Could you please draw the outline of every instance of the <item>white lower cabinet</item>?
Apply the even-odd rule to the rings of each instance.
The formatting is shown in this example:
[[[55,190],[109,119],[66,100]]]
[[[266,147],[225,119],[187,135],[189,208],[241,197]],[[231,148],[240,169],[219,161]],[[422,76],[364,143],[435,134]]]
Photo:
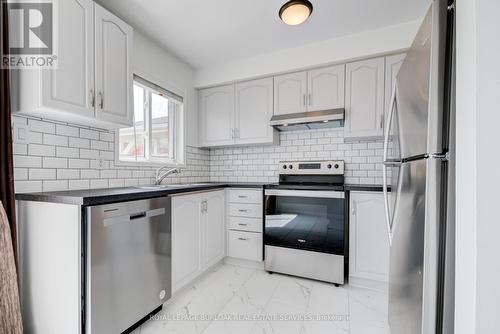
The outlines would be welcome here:
[[[228,245],[228,256],[232,258],[259,262],[263,261],[263,193],[262,189],[228,189],[228,197],[229,201],[228,206],[228,229],[227,233]]]
[[[244,231],[230,230],[228,232],[228,246],[229,252],[228,254],[230,257],[254,261],[262,261],[262,244],[263,242],[262,233],[248,232]]]
[[[387,286],[389,270],[389,241],[386,227],[384,199],[382,192],[350,192],[349,241],[349,279],[351,285],[358,285],[381,290],[385,290]]]
[[[182,195],[172,197],[172,291],[176,292],[196,278],[207,269],[221,260],[225,257],[225,190],[207,192]]]

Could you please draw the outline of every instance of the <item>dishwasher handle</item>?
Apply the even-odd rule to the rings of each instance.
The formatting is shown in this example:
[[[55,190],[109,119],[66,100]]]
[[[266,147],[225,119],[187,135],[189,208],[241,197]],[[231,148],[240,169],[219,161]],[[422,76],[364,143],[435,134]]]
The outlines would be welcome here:
[[[117,224],[124,223],[128,223],[145,218],[150,218],[162,215],[166,214],[165,213],[165,208],[159,208],[157,209],[153,209],[151,210],[134,213],[129,215],[125,215],[107,218],[103,220],[103,224],[105,227]]]

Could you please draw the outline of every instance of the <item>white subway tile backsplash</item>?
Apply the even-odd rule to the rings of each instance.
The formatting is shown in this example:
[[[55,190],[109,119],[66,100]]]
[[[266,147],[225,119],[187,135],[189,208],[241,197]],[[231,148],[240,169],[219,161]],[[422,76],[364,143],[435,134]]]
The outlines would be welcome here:
[[[56,147],[56,156],[59,157],[74,158],[78,158],[79,156],[79,151],[77,148],[65,147]]]
[[[79,128],[77,127],[64,125],[60,124],[56,124],[56,134],[58,135],[74,137],[78,137],[79,135]]]
[[[87,149],[90,148],[90,139],[78,138],[69,137],[69,146],[72,147],[79,148],[83,148]]]
[[[83,138],[92,139],[96,140],[99,139],[99,133],[98,131],[82,128],[80,128],[80,137]]]
[[[16,192],[24,192],[132,186],[152,183],[155,167],[143,167],[114,166],[114,148],[115,132],[87,128],[47,121],[15,116],[13,122],[25,122],[29,125],[28,144],[16,144],[14,158]],[[383,145],[381,140],[344,142],[343,129],[323,129],[319,130],[297,131],[280,133],[280,145],[234,147],[205,149],[188,146],[186,151],[187,167],[183,169],[181,174],[167,178],[164,183],[217,182],[278,182],[278,163],[283,160],[317,160],[340,159],[346,162],[345,169],[346,183],[355,183],[381,184]]]
[[[43,144],[49,145],[64,146],[68,146],[68,137],[66,136],[56,135],[43,133]]]
[[[55,132],[56,124],[51,122],[44,121],[35,119],[28,119],[28,126],[30,131],[40,132],[45,133],[50,133],[55,134]]]
[[[67,190],[68,188],[68,180],[46,181],[44,179],[42,189],[43,192],[54,191]]]
[[[56,178],[56,170],[54,169],[38,169],[33,168],[29,169],[29,180],[55,180]]]
[[[28,155],[33,156],[55,156],[56,154],[56,147],[48,145],[34,144],[29,143],[31,144],[28,144]]]
[[[42,166],[42,158],[40,157],[34,156],[30,156],[14,155],[13,159],[14,163],[14,167],[30,167],[41,168]]]

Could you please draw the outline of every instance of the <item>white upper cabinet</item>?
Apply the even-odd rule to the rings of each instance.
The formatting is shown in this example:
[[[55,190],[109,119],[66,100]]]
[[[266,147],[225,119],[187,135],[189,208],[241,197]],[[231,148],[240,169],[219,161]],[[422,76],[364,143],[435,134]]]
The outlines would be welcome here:
[[[352,282],[355,277],[359,280],[354,284],[369,284],[373,281],[384,282],[388,282],[389,266],[389,242],[385,218],[385,210],[383,193],[379,192],[351,192],[350,196],[349,245],[349,275]]]
[[[273,78],[263,79],[237,83],[235,87],[236,99],[236,111],[235,142],[238,144],[244,144],[265,143],[272,142],[276,131],[268,124],[273,114]]]
[[[219,190],[217,191],[209,192],[202,194],[204,204],[202,206],[203,208],[201,221],[203,241],[202,268],[205,269],[215,264],[225,257],[225,190]]]
[[[236,145],[259,144],[273,143],[277,138],[277,132],[268,124],[273,114],[273,78],[255,80],[200,90],[199,95],[200,99],[202,144],[203,147]]]
[[[392,94],[396,77],[399,70],[405,58],[406,54],[397,54],[386,57],[385,71],[386,71],[385,76],[385,114],[387,115],[389,112]]]
[[[200,99],[202,134],[202,146],[217,146],[230,145],[234,143],[234,85],[227,85],[218,87],[206,89],[200,91]]]
[[[97,4],[90,0],[65,0],[54,2],[58,7],[58,16],[57,33],[58,37],[57,60],[57,68],[40,70],[34,69],[27,71],[21,70],[18,74],[19,107],[15,112],[33,116],[78,124],[112,129],[132,124],[133,111],[131,106],[132,96],[132,73],[131,69],[132,35],[132,28]],[[103,101],[104,111],[99,105]]]
[[[344,95],[345,73],[345,65],[339,65],[312,70],[307,72],[308,93],[307,98],[307,110],[310,111],[326,110],[344,107]]]
[[[118,124],[129,125],[133,123],[132,101],[132,73],[131,66],[133,30],[130,26],[114,15],[97,4],[95,4],[95,21],[96,85],[96,118]]]
[[[60,14],[57,33],[58,37],[58,69],[42,71],[42,105],[49,108],[60,109],[72,114],[94,118],[94,112],[93,100],[94,94],[94,39],[93,0],[67,0],[56,2]]]
[[[384,118],[385,73],[385,57],[381,57],[346,64],[345,119],[345,123],[344,134],[345,138],[375,138],[383,136]]]
[[[290,114],[304,112],[307,110],[307,72],[299,72],[295,73],[287,74],[274,77],[274,115]]]

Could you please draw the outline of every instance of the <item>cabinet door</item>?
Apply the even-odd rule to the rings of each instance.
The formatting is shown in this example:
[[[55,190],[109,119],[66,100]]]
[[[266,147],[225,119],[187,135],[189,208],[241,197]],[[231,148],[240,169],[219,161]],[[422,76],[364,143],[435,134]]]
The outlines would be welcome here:
[[[307,87],[307,72],[299,72],[295,73],[287,74],[274,77],[274,114],[276,115],[298,113],[306,111]]]
[[[345,70],[345,65],[339,65],[313,70],[308,72],[308,99],[307,107],[308,111],[329,110],[327,109],[344,108],[344,103]]]
[[[220,146],[234,144],[234,85],[227,85],[218,87],[206,89],[200,91],[200,100],[202,135],[202,146],[208,147],[211,146]]]
[[[355,192],[351,192],[350,197],[350,228],[349,232],[350,236],[349,245],[349,276],[385,282],[388,282],[389,260],[389,241],[386,227],[384,202],[383,193]]]
[[[215,264],[225,257],[225,191],[221,190],[203,194],[203,198],[205,209],[201,219],[202,231],[202,268],[205,269]]]
[[[65,0],[55,2],[59,10],[57,27],[58,43],[58,68],[54,70],[43,70],[42,79],[42,106],[62,110],[68,113],[86,117],[94,118],[94,27],[93,0]]]
[[[95,4],[95,34],[96,72],[96,119],[107,121],[120,125],[131,126],[133,123],[132,68],[132,52],[133,30],[130,26],[97,4]]]
[[[236,110],[236,144],[242,144],[267,143],[273,143],[274,130],[269,124],[270,120],[273,115],[273,78],[266,78],[264,79],[249,81],[236,84],[235,88],[236,102],[235,106]]]
[[[200,199],[200,195],[185,195],[181,196],[176,196],[172,197],[172,287],[173,293],[198,276],[201,271],[201,261],[200,257],[201,253],[200,212],[201,212]]]
[[[390,101],[392,94],[396,77],[399,70],[405,58],[406,54],[397,54],[395,55],[387,56],[385,62],[385,104],[384,115],[388,114],[391,101]]]
[[[385,94],[384,75],[385,59],[382,57],[346,64],[346,82],[345,123],[344,134],[346,138],[374,138],[383,136],[384,95]]]

